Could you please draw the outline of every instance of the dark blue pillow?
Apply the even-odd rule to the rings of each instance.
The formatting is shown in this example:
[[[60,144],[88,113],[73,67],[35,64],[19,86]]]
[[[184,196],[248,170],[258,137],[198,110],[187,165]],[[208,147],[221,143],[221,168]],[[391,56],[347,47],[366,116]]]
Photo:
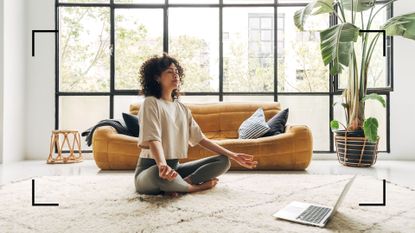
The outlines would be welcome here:
[[[128,113],[124,113],[123,111],[122,115],[127,128],[131,136],[138,137],[139,135],[139,124],[138,117],[134,115]]]
[[[267,136],[277,135],[285,132],[285,126],[287,122],[289,113],[289,109],[287,108],[275,115],[270,119],[267,122],[267,123],[271,129],[265,133],[262,137]]]

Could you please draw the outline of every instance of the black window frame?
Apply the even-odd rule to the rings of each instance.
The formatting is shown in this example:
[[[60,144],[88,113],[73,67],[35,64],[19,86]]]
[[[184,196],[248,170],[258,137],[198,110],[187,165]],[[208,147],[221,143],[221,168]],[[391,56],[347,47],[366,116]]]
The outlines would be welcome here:
[[[329,75],[329,92],[278,92],[278,71],[277,66],[278,58],[278,9],[285,7],[304,7],[308,3],[280,3],[276,0],[272,3],[244,4],[227,4],[220,0],[214,4],[170,4],[168,0],[161,4],[116,3],[112,0],[107,3],[72,3],[62,2],[55,0],[55,30],[59,30],[59,8],[64,7],[110,7],[110,42],[112,46],[112,52],[110,58],[110,88],[109,92],[63,92],[59,90],[59,32],[55,34],[55,129],[59,129],[59,98],[62,96],[105,96],[109,97],[109,118],[114,118],[114,96],[136,96],[139,90],[119,90],[115,89],[115,31],[114,13],[115,9],[124,8],[154,8],[163,9],[163,51],[168,52],[168,9],[176,7],[214,7],[219,9],[219,92],[185,92],[185,96],[204,96],[209,95],[218,96],[221,103],[224,95],[233,96],[273,96],[275,102],[278,102],[278,96],[329,96],[329,118],[330,122],[334,118],[333,103],[334,96],[340,95],[343,90],[339,88],[338,81],[338,77]],[[274,20],[273,24],[274,40],[274,92],[223,92],[223,9],[227,7],[273,7],[274,11]],[[386,96],[386,151],[380,151],[390,153],[390,92],[394,91],[393,82],[393,37],[387,36],[387,84],[390,86],[383,88],[368,88],[368,93],[378,93]],[[313,150],[313,153],[335,153],[333,132],[329,128],[329,150]],[[387,18],[393,17],[393,3],[387,7]],[[337,19],[334,15],[330,15],[329,20],[329,25],[332,26],[337,23]],[[82,149],[81,153],[90,153],[93,151]],[[386,1],[380,1],[376,4],[384,4]],[[63,153],[69,153],[69,151],[63,151]]]

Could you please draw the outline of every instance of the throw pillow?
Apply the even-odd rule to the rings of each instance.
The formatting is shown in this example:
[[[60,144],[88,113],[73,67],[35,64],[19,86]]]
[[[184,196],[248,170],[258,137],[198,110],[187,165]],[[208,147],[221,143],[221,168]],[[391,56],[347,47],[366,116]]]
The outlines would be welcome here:
[[[124,121],[129,132],[132,136],[137,137],[139,136],[139,124],[138,117],[134,115],[127,113],[122,112],[124,113],[122,113]]]
[[[238,130],[239,134],[239,138],[244,139],[251,139],[258,138],[267,132],[270,128],[266,122],[265,119],[264,111],[263,111],[262,107],[257,109],[253,115],[252,115],[241,124]]]
[[[289,109],[287,108],[275,115],[270,119],[266,123],[270,126],[270,130],[262,136],[268,136],[277,135],[285,132],[285,129],[288,118],[289,113]]]

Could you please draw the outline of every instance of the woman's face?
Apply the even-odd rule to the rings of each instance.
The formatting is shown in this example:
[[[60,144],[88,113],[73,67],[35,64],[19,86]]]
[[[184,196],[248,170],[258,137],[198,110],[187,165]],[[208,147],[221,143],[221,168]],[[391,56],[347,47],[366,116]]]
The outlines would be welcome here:
[[[178,74],[178,71],[174,63],[173,63],[169,66],[170,67],[161,73],[160,84],[161,85],[163,90],[172,90],[177,89],[180,84],[180,78]]]

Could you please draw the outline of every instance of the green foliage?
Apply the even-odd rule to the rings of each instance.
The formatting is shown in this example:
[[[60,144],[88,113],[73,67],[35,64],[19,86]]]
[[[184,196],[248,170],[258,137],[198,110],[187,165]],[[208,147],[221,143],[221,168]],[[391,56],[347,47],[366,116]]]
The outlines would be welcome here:
[[[60,37],[60,91],[86,92],[109,91],[110,83],[110,40],[109,11],[105,8],[76,8],[68,7],[60,11],[61,24]],[[146,59],[152,55],[162,53],[162,44],[163,40],[162,36],[153,37],[149,36],[149,30],[146,26],[123,14],[116,14],[115,22],[116,26],[115,35],[115,89],[139,89],[139,68]],[[216,91],[211,88],[209,81],[216,78],[209,73],[209,63],[205,60],[208,48],[204,39],[188,36],[170,39],[170,53],[175,54],[184,67],[186,76],[183,80],[183,89],[189,91]],[[90,27],[91,23],[97,28],[101,29],[99,34],[94,33],[96,29]]]
[[[83,7],[66,7],[59,11],[60,27],[59,55],[60,65],[60,90],[74,92],[107,92],[110,88],[110,59],[111,55],[110,32],[110,12],[107,8]],[[286,47],[295,51],[296,58],[299,65],[298,69],[303,70],[303,80],[291,79],[286,79],[286,56],[262,58],[265,63],[256,57],[249,54],[245,40],[235,40],[230,43],[230,48],[224,59],[224,81],[223,86],[225,91],[239,91],[254,92],[263,91],[272,92],[274,87],[274,59],[277,59],[278,81],[278,87],[280,91],[291,89],[298,91],[327,91],[327,81],[328,69],[321,67],[322,62],[314,57],[319,56],[319,42],[312,40],[304,39],[300,42],[296,41],[288,41]],[[115,89],[139,89],[139,69],[144,60],[155,54],[161,54],[163,41],[162,36],[153,36],[152,29],[143,24],[130,14],[125,14],[120,10],[115,13],[115,42],[113,51],[115,58]],[[169,53],[179,59],[185,69],[186,76],[183,80],[182,91],[192,91],[211,92],[218,91],[219,85],[214,85],[219,79],[215,67],[219,68],[219,59],[210,59],[211,49],[204,38],[187,35],[182,35],[177,37],[169,36]],[[314,36],[318,38],[318,32],[313,32]],[[310,34],[305,31],[303,35]],[[256,46],[260,49],[260,43]]]
[[[223,87],[224,91],[235,92],[248,92],[269,91],[273,91],[273,57],[266,58],[269,62],[264,64],[260,64],[260,60],[255,57],[249,57],[246,61],[246,54],[249,54],[246,44],[241,40],[235,40],[229,45],[228,54],[223,59],[223,76],[224,74]]]
[[[377,100],[385,107],[385,100],[380,95],[374,94],[366,95],[368,74],[372,56],[381,33],[378,33],[371,37],[366,33],[359,33],[359,28],[367,30],[371,29],[372,23],[375,17],[381,10],[396,0],[390,0],[384,1],[378,10],[374,11],[376,0],[339,0],[332,2],[337,11],[330,12],[329,8],[320,7],[321,2],[314,1],[298,11],[294,17],[295,24],[298,29],[303,30],[308,16],[322,12],[329,12],[336,16],[340,24],[334,26],[325,30],[320,33],[322,58],[325,65],[331,65],[330,73],[334,75],[339,74],[343,71],[344,67],[348,67],[347,87],[343,93],[345,100],[342,104],[346,115],[347,125],[351,130],[364,129],[365,135],[371,142],[375,141],[378,137],[377,133],[378,123],[377,119],[372,117],[364,119],[364,102],[369,99]],[[392,36],[398,35],[411,39],[415,39],[415,12],[403,15],[394,17],[387,22],[382,28],[386,30],[387,35]],[[360,53],[355,51],[354,46],[360,37],[362,45]],[[355,26],[357,12],[361,18],[361,25]],[[333,120],[330,124],[332,128],[338,128],[339,122]],[[364,20],[364,16],[362,12],[370,10],[369,17]],[[350,14],[351,22],[347,22],[346,13]]]
[[[60,10],[60,17],[63,18],[60,28],[60,52],[59,56],[60,82],[60,91],[109,91],[110,82],[109,77],[110,62],[108,49],[110,42],[109,9],[100,8],[65,7]],[[96,26],[94,29],[85,27],[85,23],[91,23]]]
[[[390,36],[402,36],[402,37],[415,40],[415,13],[410,13],[403,15],[394,17],[388,20],[384,26],[383,27],[384,30],[386,30],[386,34]]]
[[[161,37],[149,37],[149,30],[142,24],[136,21],[135,19],[122,14],[116,14],[115,23],[117,26],[115,32],[115,85],[116,89],[139,89],[139,69],[143,62],[150,56],[154,54],[160,54],[162,51],[162,41]]]
[[[217,77],[212,77],[209,71],[209,57],[207,56],[209,48],[207,43],[204,39],[192,36],[184,35],[177,36],[179,37],[170,38],[170,44],[169,46],[170,50],[170,54],[179,60],[185,71],[185,77],[183,80],[181,91],[188,91],[193,92],[200,91],[198,92],[207,91],[211,92],[217,90],[212,88],[210,82],[213,79],[217,79]]]
[[[339,129],[339,122],[337,120],[333,120],[330,122],[330,126],[333,132],[334,129],[335,130]]]
[[[331,75],[335,75],[342,72],[342,65],[349,66],[349,61],[353,46],[353,42],[356,42],[359,35],[359,28],[352,24],[348,23],[343,23],[331,27],[325,30],[320,33],[321,43],[321,52],[324,64],[327,65],[332,63]]]
[[[278,66],[278,87],[280,92],[287,90],[287,91],[308,92],[325,92],[329,91],[329,79],[327,78],[329,74],[328,68],[324,66],[323,61],[315,58],[321,56],[320,53],[319,31],[310,31],[306,32],[301,32],[300,40],[289,41],[286,45],[285,50],[289,50],[294,51],[297,65],[296,69],[301,71],[302,80],[297,79],[293,80],[287,77],[287,73],[283,72],[282,68]],[[320,27],[322,23],[319,23],[313,27]],[[290,60],[286,60],[282,62],[291,62]],[[308,39],[313,36],[316,39]]]
[[[379,101],[382,105],[384,107],[386,107],[386,103],[384,98],[381,96],[375,93],[371,93],[371,94],[365,96],[362,100],[362,102],[364,102],[369,99],[371,99]]]
[[[343,5],[345,10],[360,12],[368,10],[375,6],[375,0],[342,0]]]
[[[369,117],[371,118],[368,118],[364,121],[363,128],[365,136],[368,140],[370,142],[376,142],[378,138],[378,127],[379,125],[377,119],[373,117]]]
[[[304,25],[306,21],[307,18],[311,15],[316,15],[326,13],[330,13],[334,11],[333,0],[317,0],[310,3],[305,7],[295,12],[294,17],[294,22],[298,29],[299,28],[302,32],[304,29]]]

